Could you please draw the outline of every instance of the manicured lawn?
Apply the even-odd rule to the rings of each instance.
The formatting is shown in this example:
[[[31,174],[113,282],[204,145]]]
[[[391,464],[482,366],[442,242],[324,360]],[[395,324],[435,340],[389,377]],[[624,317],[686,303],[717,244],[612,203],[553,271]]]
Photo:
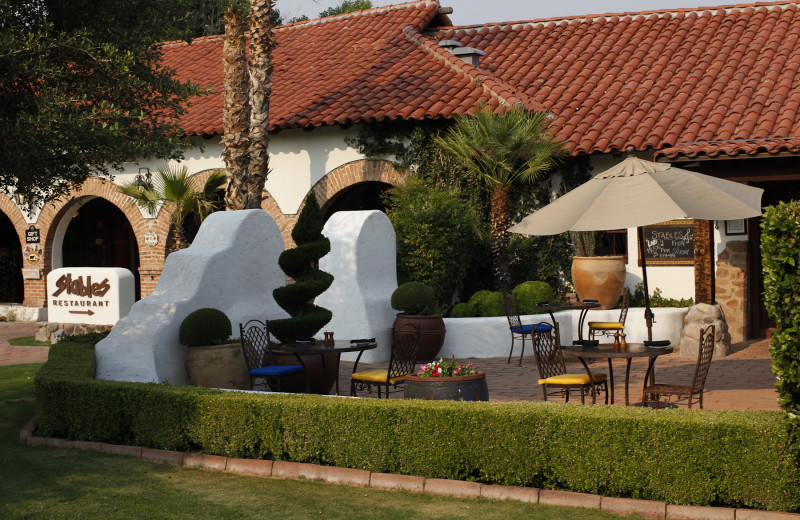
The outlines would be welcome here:
[[[406,519],[410,518],[499,520],[504,519],[550,519],[563,518],[592,520],[624,518],[619,516],[588,510],[568,509],[475,499],[459,499],[421,494],[383,491],[313,482],[288,481],[249,477],[173,466],[129,457],[76,450],[25,446],[18,443],[19,430],[34,413],[33,378],[40,365],[0,366],[0,518],[91,518],[248,519]]]
[[[50,342],[44,342],[35,340],[35,336],[26,336],[28,337],[11,338],[7,340],[10,346],[15,346],[50,346]]]

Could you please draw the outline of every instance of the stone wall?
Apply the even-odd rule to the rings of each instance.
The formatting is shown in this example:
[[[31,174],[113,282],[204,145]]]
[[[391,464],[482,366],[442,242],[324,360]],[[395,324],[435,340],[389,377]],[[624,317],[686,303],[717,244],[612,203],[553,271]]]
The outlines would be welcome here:
[[[73,323],[38,322],[35,337],[36,341],[48,342],[52,344],[57,343],[59,337],[66,335],[75,335],[88,333],[108,331],[112,329],[114,325],[77,324]]]
[[[748,299],[748,243],[744,241],[729,241],[717,259],[716,282],[716,300],[724,313],[732,343],[736,343],[745,340],[749,322],[747,303]]]

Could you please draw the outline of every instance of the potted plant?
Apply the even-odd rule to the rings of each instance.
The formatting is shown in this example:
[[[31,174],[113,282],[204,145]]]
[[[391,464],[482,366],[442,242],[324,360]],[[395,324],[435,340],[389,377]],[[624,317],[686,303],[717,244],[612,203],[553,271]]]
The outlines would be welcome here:
[[[446,362],[442,358],[429,364],[422,364],[417,374],[406,376],[404,392],[404,397],[408,399],[488,401],[489,397],[488,389],[484,372],[476,370],[470,362],[466,364],[458,363],[454,357]]]
[[[201,308],[191,313],[184,319],[179,328],[179,342],[188,347],[185,366],[190,381],[193,385],[218,388],[247,389],[251,387],[246,365],[239,341],[231,341],[232,326],[230,321],[223,311],[213,308]]]
[[[615,307],[621,295],[624,285],[627,272],[623,256],[594,256],[594,250],[596,233],[582,231],[569,233],[577,256],[573,257],[572,270],[572,282],[580,300],[598,300],[602,309],[609,309]]]
[[[393,293],[391,297],[391,308],[402,312],[397,314],[393,327],[396,330],[408,323],[412,323],[420,329],[420,342],[417,352],[417,362],[426,362],[435,359],[443,345],[446,331],[442,314],[436,312],[433,290],[422,282],[408,282],[399,286]]]

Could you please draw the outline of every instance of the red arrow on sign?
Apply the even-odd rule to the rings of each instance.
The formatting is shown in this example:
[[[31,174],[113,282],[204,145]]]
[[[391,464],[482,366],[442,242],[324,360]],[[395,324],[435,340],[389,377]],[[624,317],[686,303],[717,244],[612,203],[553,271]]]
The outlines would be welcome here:
[[[70,310],[69,313],[80,314],[87,314],[90,316],[94,314],[95,313],[91,310],[83,311],[76,311]]]

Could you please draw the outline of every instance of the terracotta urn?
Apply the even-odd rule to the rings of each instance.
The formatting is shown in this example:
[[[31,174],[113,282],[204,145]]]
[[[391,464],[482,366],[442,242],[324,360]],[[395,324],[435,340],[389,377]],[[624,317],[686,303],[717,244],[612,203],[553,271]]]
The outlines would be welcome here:
[[[616,306],[622,293],[626,277],[626,268],[623,256],[598,256],[594,257],[574,257],[572,265],[572,282],[580,300],[597,300],[600,304],[602,309],[610,309]]]

